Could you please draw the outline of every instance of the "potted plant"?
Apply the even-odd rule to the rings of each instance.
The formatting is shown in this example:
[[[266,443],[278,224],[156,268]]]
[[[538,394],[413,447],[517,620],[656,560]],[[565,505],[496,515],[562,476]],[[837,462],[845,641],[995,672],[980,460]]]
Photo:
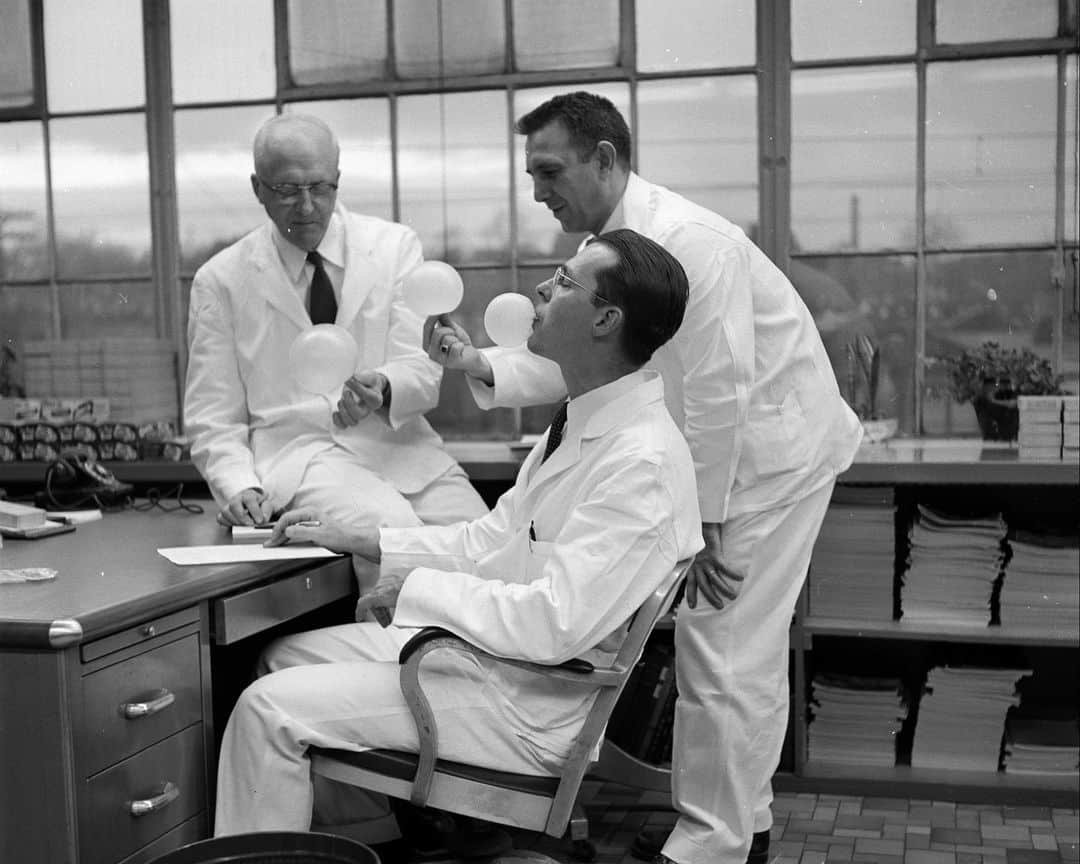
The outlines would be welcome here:
[[[1027,348],[1019,349],[1005,348],[995,341],[987,341],[974,348],[943,358],[950,393],[959,403],[972,402],[984,440],[1013,440],[1017,438],[1019,421],[1017,397],[1023,395],[1055,395],[1061,393],[1061,376],[1054,376],[1050,363]]]

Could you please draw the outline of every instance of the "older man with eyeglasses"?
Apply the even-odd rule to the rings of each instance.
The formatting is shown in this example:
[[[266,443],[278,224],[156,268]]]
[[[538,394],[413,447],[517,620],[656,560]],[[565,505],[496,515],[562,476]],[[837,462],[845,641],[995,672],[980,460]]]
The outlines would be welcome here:
[[[423,415],[437,405],[442,371],[420,348],[422,320],[403,302],[402,278],[424,260],[416,233],[403,225],[350,212],[337,203],[339,146],[331,129],[318,117],[290,113],[272,117],[261,126],[254,139],[251,187],[270,220],[207,261],[197,272],[192,286],[188,327],[190,351],[185,400],[185,428],[193,438],[192,455],[221,510],[220,521],[231,526],[265,523],[288,508],[312,506],[347,524],[406,526],[453,523],[483,515],[488,509]],[[294,339],[320,322],[337,324],[354,338],[360,356],[355,371],[332,397],[305,392],[293,378],[289,355]],[[372,576],[371,568],[358,561],[358,576]]]

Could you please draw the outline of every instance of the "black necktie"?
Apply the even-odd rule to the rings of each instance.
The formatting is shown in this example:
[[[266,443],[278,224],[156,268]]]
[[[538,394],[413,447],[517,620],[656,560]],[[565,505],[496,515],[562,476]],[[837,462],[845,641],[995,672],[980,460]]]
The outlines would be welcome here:
[[[330,279],[324,267],[321,255],[317,251],[312,251],[307,254],[307,259],[314,267],[314,272],[310,286],[309,303],[309,314],[313,324],[334,323],[336,319],[337,309],[337,304]]]
[[[559,445],[562,439],[567,417],[567,408],[568,402],[563,402],[558,409],[553,417],[549,432],[544,454],[541,461],[541,465]]]

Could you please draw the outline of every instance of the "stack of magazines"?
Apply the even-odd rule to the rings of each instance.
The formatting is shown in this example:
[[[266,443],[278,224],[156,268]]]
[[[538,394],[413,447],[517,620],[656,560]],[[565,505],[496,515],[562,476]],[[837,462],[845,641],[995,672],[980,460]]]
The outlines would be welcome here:
[[[1003,626],[1051,628],[1080,632],[1080,560],[1080,536],[1041,534],[1018,531],[1010,542],[1011,556],[1006,567],[1000,598],[1000,619]]]
[[[902,582],[901,601],[902,617],[904,621],[940,625],[988,625],[991,621],[991,599],[1003,565],[1006,525],[1001,513],[979,516],[945,514],[920,504],[910,532],[910,554]]]
[[[812,761],[849,763],[864,766],[892,766],[896,764],[896,739],[907,713],[901,699],[901,681],[897,678],[826,674],[814,677],[811,699],[811,722],[808,728],[808,759]]]
[[[808,584],[809,609],[812,616],[843,617],[888,621],[893,619],[894,549],[895,545],[894,494],[892,487],[864,487],[842,486],[835,490],[815,545]]]
[[[994,772],[998,770],[1006,716],[1010,708],[1019,704],[1018,683],[1031,670],[973,667],[935,667],[930,670],[919,706],[910,765],[921,768],[968,770]]]

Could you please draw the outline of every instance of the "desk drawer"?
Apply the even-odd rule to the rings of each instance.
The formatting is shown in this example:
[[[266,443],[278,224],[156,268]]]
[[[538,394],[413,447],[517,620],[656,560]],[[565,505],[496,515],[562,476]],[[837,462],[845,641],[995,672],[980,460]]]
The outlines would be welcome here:
[[[355,584],[350,558],[343,558],[232,596],[217,599],[213,604],[213,638],[216,645],[227,645],[351,595]]]
[[[81,864],[113,864],[204,810],[206,805],[202,724],[196,724],[92,778],[86,784],[80,834]],[[141,806],[151,810],[141,815],[133,815],[132,808]]]
[[[85,676],[82,681],[84,714],[81,743],[85,776],[91,775],[201,720],[200,655],[198,633],[192,634],[108,666]]]

